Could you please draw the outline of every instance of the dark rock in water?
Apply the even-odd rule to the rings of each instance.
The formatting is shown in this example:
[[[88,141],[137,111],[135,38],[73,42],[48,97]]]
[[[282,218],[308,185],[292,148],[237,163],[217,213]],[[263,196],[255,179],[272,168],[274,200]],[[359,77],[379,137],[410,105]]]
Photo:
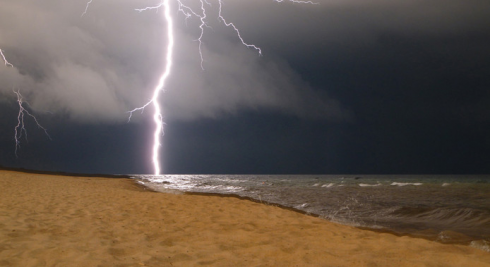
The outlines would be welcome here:
[[[361,177],[356,177],[353,179],[357,180],[363,178]]]

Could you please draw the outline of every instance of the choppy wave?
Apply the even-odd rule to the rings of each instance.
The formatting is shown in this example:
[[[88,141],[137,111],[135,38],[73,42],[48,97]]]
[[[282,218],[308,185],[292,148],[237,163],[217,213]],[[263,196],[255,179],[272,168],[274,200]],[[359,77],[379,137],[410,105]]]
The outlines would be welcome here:
[[[359,186],[364,187],[373,187],[380,186],[383,185],[379,183],[375,184],[370,184],[360,183]]]
[[[408,183],[398,182],[395,182],[391,183],[391,185],[400,186],[405,186],[410,185],[419,186],[423,184],[424,183],[418,183],[420,182],[414,183]]]

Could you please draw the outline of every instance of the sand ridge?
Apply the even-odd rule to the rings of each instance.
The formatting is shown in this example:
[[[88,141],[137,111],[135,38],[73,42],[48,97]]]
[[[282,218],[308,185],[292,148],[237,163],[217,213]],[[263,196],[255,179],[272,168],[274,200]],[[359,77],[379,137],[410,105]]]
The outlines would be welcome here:
[[[61,176],[23,173],[10,171],[0,171],[0,266],[197,266],[201,265],[218,266],[490,266],[490,253],[466,246],[441,244],[421,239],[373,232],[336,224],[320,219],[276,207],[230,197],[164,194],[144,190],[129,179]]]

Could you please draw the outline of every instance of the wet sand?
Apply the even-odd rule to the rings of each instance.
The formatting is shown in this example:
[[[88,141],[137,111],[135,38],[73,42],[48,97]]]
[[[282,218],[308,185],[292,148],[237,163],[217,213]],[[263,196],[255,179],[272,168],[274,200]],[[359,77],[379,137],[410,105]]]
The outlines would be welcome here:
[[[440,244],[423,239],[408,237],[400,237],[386,233],[379,233],[336,224],[320,219],[277,207],[231,197],[163,194],[145,190],[129,179],[62,176],[24,173],[11,171],[0,171],[0,266],[194,266],[199,265],[222,266],[490,266],[490,253],[469,246]]]

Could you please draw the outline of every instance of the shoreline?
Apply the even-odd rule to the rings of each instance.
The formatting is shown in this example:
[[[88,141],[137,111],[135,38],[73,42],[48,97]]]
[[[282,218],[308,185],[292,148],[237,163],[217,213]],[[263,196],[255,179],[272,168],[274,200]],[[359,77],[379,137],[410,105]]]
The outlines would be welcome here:
[[[376,229],[367,227],[348,225],[335,222],[322,217],[318,214],[306,212],[302,210],[272,202],[258,200],[251,197],[247,197],[234,194],[205,193],[195,192],[183,192],[184,195],[189,195],[208,196],[212,197],[235,198],[240,200],[249,201],[263,205],[267,205],[294,212],[298,213],[305,216],[309,216],[314,218],[318,218],[324,220],[328,222],[345,226],[353,227],[361,230],[370,231],[378,233],[382,233],[391,234],[400,237],[405,236],[415,238],[421,238],[426,240],[441,243],[434,240],[420,236],[415,235],[398,233],[395,231],[383,228],[384,229]],[[143,185],[142,186],[146,189],[150,191],[158,193],[163,193],[158,191],[148,188]],[[454,243],[452,244],[467,245],[462,243]]]
[[[102,177],[66,176],[0,171],[0,184],[3,190],[0,196],[0,266],[72,265],[89,266],[103,265],[164,266],[210,265],[215,266],[289,266],[293,265],[354,266],[395,266],[490,266],[490,254],[468,246],[437,243],[423,239],[364,230],[354,227],[336,224],[323,219],[252,200],[246,201],[233,196],[211,195],[154,193],[145,187],[140,186],[132,179],[109,179]]]
[[[148,187],[141,183],[140,183],[138,178],[134,178],[137,185],[144,187],[147,190],[160,193],[195,195],[207,196],[226,197],[234,198],[277,207],[286,210],[295,212],[300,214],[317,218],[333,223],[357,228],[362,230],[371,231],[377,233],[385,233],[394,235],[398,237],[407,236],[405,237],[419,238],[442,244],[455,244],[467,246],[480,247],[482,251],[490,252],[489,247],[488,239],[478,236],[471,236],[455,231],[444,229],[438,231],[431,229],[423,229],[415,230],[411,229],[407,230],[402,229],[398,230],[382,227],[375,228],[358,224],[352,224],[339,222],[323,217],[319,214],[305,211],[297,208],[248,196],[243,196],[237,193],[222,193],[200,192],[192,192],[180,191],[177,189],[169,189],[161,191]],[[454,236],[451,238],[443,238],[447,234]]]
[[[397,237],[403,237],[418,238],[426,240],[431,242],[435,242],[441,244],[452,244],[457,245],[470,246],[471,241],[465,242],[452,241],[450,242],[442,242],[434,238],[434,236],[418,234],[404,233],[399,232],[386,228],[372,228],[365,226],[358,226],[340,223],[326,219],[317,214],[313,213],[306,212],[302,210],[287,206],[271,202],[258,200],[250,197],[246,197],[235,194],[204,193],[194,192],[183,192],[184,195],[195,195],[215,197],[230,198],[235,198],[240,200],[249,201],[263,205],[267,205],[294,212],[298,213],[302,215],[320,219],[332,223],[344,226],[353,227],[364,231],[368,231],[376,233],[389,234],[393,235]],[[156,191],[143,185],[140,185],[145,188],[143,189],[158,193],[162,193],[163,192]]]

